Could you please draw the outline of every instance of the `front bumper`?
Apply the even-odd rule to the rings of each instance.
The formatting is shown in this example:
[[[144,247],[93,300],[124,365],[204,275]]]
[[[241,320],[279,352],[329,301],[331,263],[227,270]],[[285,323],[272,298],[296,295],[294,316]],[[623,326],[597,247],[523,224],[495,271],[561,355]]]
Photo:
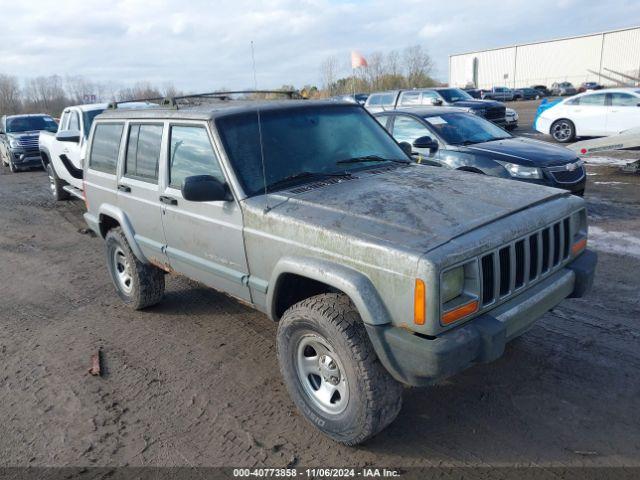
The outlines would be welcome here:
[[[41,157],[39,151],[34,151],[12,150],[11,153],[11,157],[12,163],[16,166],[20,168],[32,167],[37,166],[42,166],[42,162]]]
[[[513,179],[519,181],[561,189],[566,190],[576,195],[583,195],[586,187],[586,173],[583,178],[577,182],[573,183],[561,183],[545,175],[545,178],[541,179],[525,179],[510,177]]]
[[[491,311],[437,337],[418,336],[404,329],[386,325],[377,326],[366,324],[367,331],[380,360],[393,377],[400,382],[415,386],[425,386],[451,376],[475,364],[490,362],[497,359],[503,354],[506,343],[530,329],[538,318],[567,298],[583,297],[591,287],[597,261],[595,252],[587,250],[569,265],[538,284]]]

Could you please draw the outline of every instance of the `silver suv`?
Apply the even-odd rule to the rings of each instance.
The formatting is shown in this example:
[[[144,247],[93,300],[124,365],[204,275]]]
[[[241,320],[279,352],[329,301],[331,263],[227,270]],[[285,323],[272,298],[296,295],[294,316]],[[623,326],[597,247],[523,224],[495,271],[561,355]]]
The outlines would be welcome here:
[[[595,254],[586,249],[587,229],[584,201],[560,190],[416,164],[370,114],[354,103],[292,101],[284,102],[235,102],[198,109],[109,110],[97,117],[91,131],[84,174],[87,224],[105,239],[107,265],[118,294],[131,308],[140,309],[162,301],[165,273],[180,273],[250,304],[278,322],[277,353],[283,379],[292,398],[307,419],[333,439],[351,445],[364,441],[392,422],[401,408],[402,385],[429,385],[479,362],[489,362],[501,356],[506,342],[528,330],[539,317],[567,297],[580,297],[590,288],[596,261]]]

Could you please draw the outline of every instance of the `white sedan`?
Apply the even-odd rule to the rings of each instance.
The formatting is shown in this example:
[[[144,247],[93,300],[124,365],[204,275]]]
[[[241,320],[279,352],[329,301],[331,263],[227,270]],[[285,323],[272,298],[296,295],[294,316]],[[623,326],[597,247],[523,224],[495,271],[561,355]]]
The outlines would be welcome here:
[[[545,104],[541,104],[534,123],[534,129],[542,133],[552,135],[555,140],[562,143],[570,142],[579,136],[594,137],[613,135],[632,128],[640,127],[640,88],[613,88],[608,90],[590,91],[557,102],[545,108]]]

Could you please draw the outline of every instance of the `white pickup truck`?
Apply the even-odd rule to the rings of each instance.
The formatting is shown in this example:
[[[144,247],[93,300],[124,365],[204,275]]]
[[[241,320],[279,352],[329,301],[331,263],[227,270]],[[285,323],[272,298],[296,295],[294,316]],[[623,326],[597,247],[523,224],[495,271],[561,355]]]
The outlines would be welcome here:
[[[61,116],[57,132],[41,132],[39,138],[39,148],[43,166],[47,172],[49,179],[51,193],[56,201],[67,200],[72,196],[83,199],[83,163],[86,152],[87,141],[94,118],[110,106],[106,103],[91,104],[72,106],[65,108]],[[129,108],[142,108],[155,107],[156,105],[144,102],[127,102],[119,105]]]
[[[49,176],[50,188],[55,200],[64,200],[73,196],[82,198],[83,167],[82,163],[86,150],[87,138],[94,118],[109,106],[105,103],[66,107],[62,114],[57,133],[41,132],[39,138],[39,147],[43,165]]]

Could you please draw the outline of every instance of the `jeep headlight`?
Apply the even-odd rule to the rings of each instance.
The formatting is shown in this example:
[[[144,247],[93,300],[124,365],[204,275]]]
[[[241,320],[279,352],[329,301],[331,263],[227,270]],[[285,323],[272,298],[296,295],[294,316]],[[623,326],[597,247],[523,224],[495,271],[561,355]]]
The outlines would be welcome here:
[[[441,290],[442,302],[445,303],[463,294],[465,277],[464,266],[459,266],[443,273],[442,277]]]
[[[479,308],[480,283],[478,262],[477,259],[472,259],[463,264],[448,269],[442,272],[440,286],[441,312],[441,316],[440,320],[442,325],[448,325],[467,317],[476,312]]]
[[[498,162],[504,167],[511,176],[515,178],[532,179],[541,179],[543,178],[541,169],[536,167],[529,167],[511,163],[507,162]]]

